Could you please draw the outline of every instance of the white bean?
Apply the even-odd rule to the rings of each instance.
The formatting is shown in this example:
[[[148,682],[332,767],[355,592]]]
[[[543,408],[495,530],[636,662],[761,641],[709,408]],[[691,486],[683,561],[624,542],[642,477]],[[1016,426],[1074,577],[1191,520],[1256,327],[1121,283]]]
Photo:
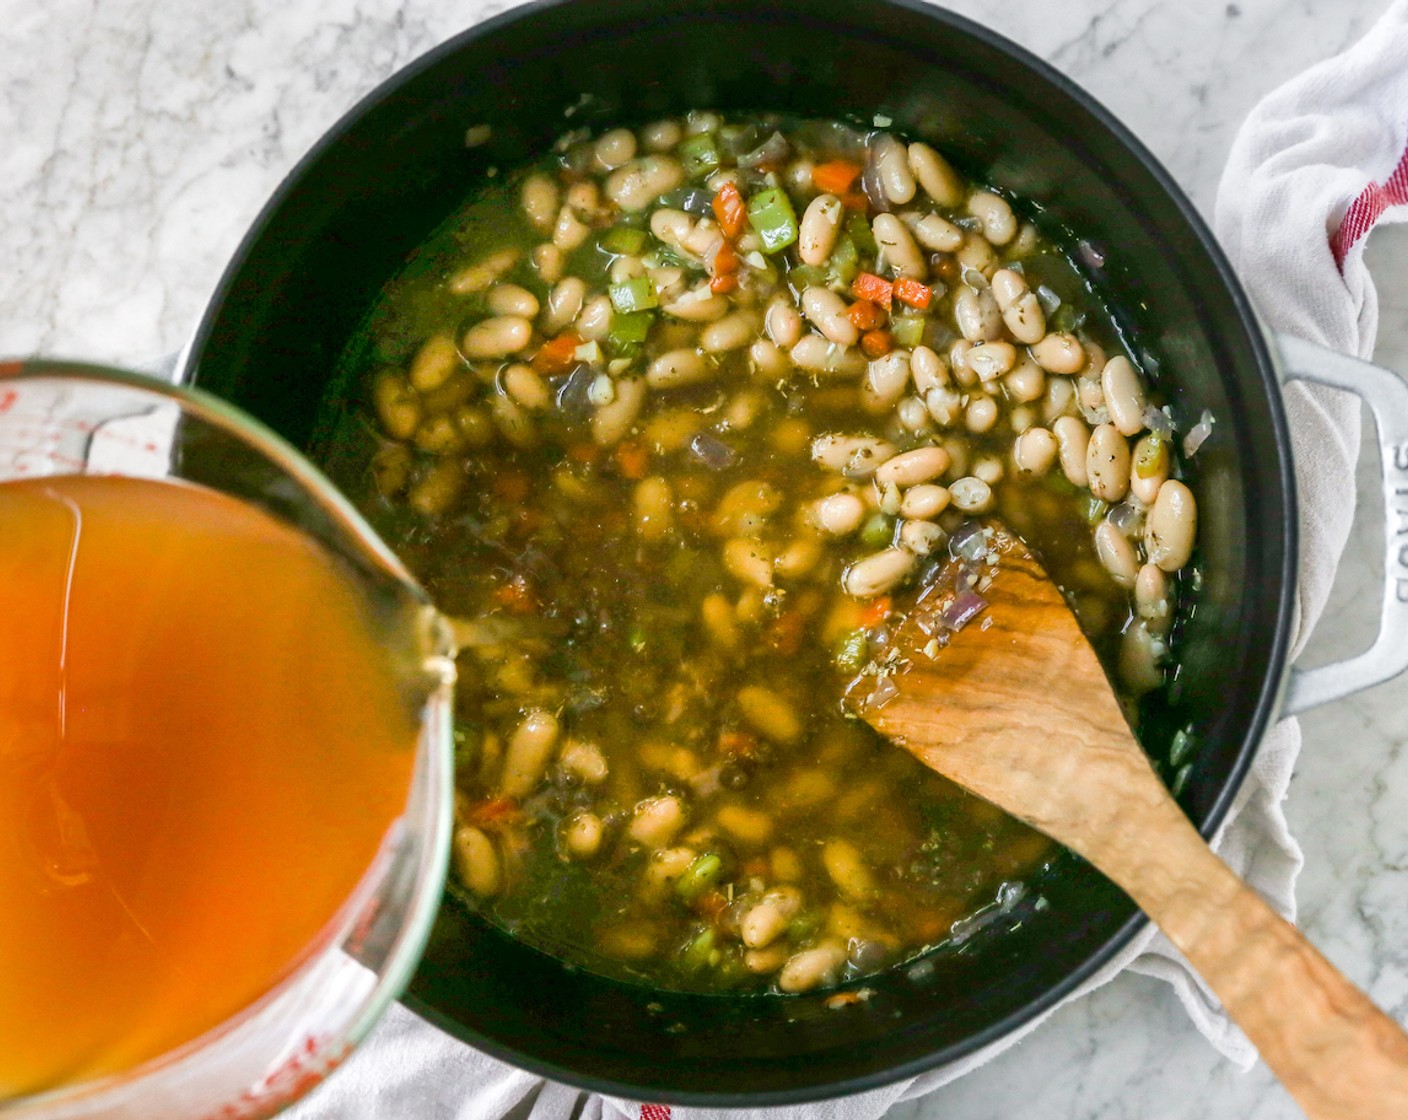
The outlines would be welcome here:
[[[910,356],[910,367],[916,390],[922,396],[931,389],[949,384],[948,367],[939,355],[929,347],[923,345],[914,348]]]
[[[517,316],[500,316],[479,322],[467,330],[461,342],[461,348],[466,357],[476,360],[502,358],[525,348],[532,337],[532,325],[527,319]]]
[[[486,298],[486,308],[495,315],[510,315],[531,319],[538,314],[539,306],[537,298],[525,288],[514,284],[502,283],[491,289]]]
[[[1161,486],[1148,518],[1145,534],[1145,548],[1149,560],[1165,572],[1175,572],[1188,563],[1196,536],[1197,524],[1197,508],[1193,494],[1185,484],[1175,479],[1169,479]]]
[[[749,344],[756,334],[757,324],[755,312],[745,310],[735,312],[706,326],[700,335],[700,346],[707,353],[722,353],[741,348]]]
[[[849,594],[858,598],[870,598],[890,590],[896,586],[912,572],[917,563],[917,558],[907,550],[892,547],[854,562],[845,571],[842,578],[843,589]]]
[[[829,943],[799,952],[788,959],[778,976],[778,985],[783,992],[798,993],[834,983],[847,958],[847,951],[840,944]]]
[[[990,431],[996,423],[999,413],[997,403],[992,397],[980,394],[971,396],[964,414],[965,425],[974,433],[981,434]]]
[[[581,278],[573,276],[564,278],[554,286],[548,297],[542,320],[542,331],[551,337],[559,334],[574,322],[581,310],[586,294],[586,284]]]
[[[801,220],[798,242],[798,251],[804,263],[814,266],[822,266],[828,261],[839,235],[844,209],[839,199],[833,194],[820,194],[808,205]]]
[[[644,800],[636,805],[627,833],[630,838],[645,847],[655,849],[667,847],[679,833],[685,822],[684,807],[680,799],[672,795],[665,795]]]
[[[874,879],[858,848],[848,840],[834,837],[825,843],[822,850],[822,863],[829,876],[843,895],[851,899],[864,899],[874,891]]]
[[[1130,489],[1135,498],[1147,506],[1153,506],[1162,485],[1169,475],[1170,461],[1167,441],[1161,436],[1151,433],[1144,436],[1135,446],[1132,459],[1134,466],[1131,474]],[[1140,472],[1140,465],[1150,463],[1152,467],[1145,467],[1146,474]]]
[[[681,210],[669,208],[659,208],[652,213],[650,219],[651,232],[657,239],[669,245],[680,247],[693,230],[694,222],[690,215]]]
[[[879,484],[906,487],[929,481],[943,474],[950,462],[948,453],[941,447],[932,446],[917,448],[898,454],[884,462],[876,471],[875,478]]]
[[[881,189],[890,202],[903,205],[913,199],[916,189],[915,176],[911,169],[906,148],[900,141],[888,134],[882,134],[871,143],[871,154]]]
[[[992,341],[1000,337],[1003,321],[995,299],[989,289],[979,291],[965,285],[954,295],[954,317],[959,330],[965,339],[974,342]]]
[[[1072,335],[1066,332],[1050,333],[1029,348],[1032,356],[1040,366],[1051,373],[1064,374],[1073,374],[1080,370],[1085,363],[1085,353],[1079,341]]]
[[[1167,575],[1156,564],[1146,563],[1139,569],[1134,588],[1134,594],[1137,611],[1153,632],[1160,634],[1165,633],[1172,624],[1172,606],[1170,601]]]
[[[897,216],[887,213],[877,215],[872,222],[872,231],[886,264],[901,276],[922,280],[928,275],[925,259],[909,230]]]
[[[550,284],[555,283],[561,278],[565,265],[565,256],[561,250],[550,242],[546,242],[535,247],[530,254],[531,261],[536,272],[544,282]]]
[[[963,181],[947,160],[928,144],[917,142],[909,144],[907,155],[910,168],[919,184],[930,197],[942,207],[956,207],[963,199]]]
[[[903,547],[921,557],[929,555],[945,540],[946,534],[942,528],[930,521],[918,519],[907,519],[901,522],[899,529],[899,541]]]
[[[768,891],[761,900],[746,911],[740,921],[740,935],[744,945],[752,949],[765,948],[780,936],[801,906],[801,897],[796,888],[782,887]]]
[[[1030,345],[1038,342],[1046,335],[1046,320],[1039,301],[1021,274],[1009,269],[1001,269],[992,277],[992,289],[1007,328],[1018,342]]]
[[[575,321],[576,334],[589,341],[599,341],[606,338],[609,333],[613,315],[613,308],[609,297],[605,295],[596,295],[585,301]]]
[[[636,136],[629,129],[619,128],[608,131],[598,138],[594,147],[594,154],[597,165],[602,169],[608,171],[616,169],[635,156],[637,148]]]
[[[767,378],[774,379],[786,378],[792,370],[791,358],[774,343],[767,339],[758,339],[749,347],[749,359],[755,369]]]
[[[552,232],[552,244],[565,253],[569,253],[584,243],[590,234],[590,228],[570,206],[564,205],[560,210]]]
[[[786,745],[796,742],[802,735],[804,729],[802,722],[790,704],[776,692],[760,686],[747,686],[739,690],[736,697],[740,712],[745,722],[765,738]]]
[[[797,309],[785,295],[778,295],[769,303],[765,316],[764,326],[769,338],[778,346],[786,349],[792,347],[800,339],[803,324],[801,315]]]
[[[638,378],[616,381],[613,400],[596,408],[591,419],[593,441],[600,446],[611,446],[624,437],[636,419],[644,402],[647,387],[644,380]]]
[[[935,252],[953,252],[962,246],[964,239],[963,230],[936,214],[919,214],[909,212],[900,216],[911,231],[916,241],[925,248]]]
[[[1090,490],[1096,497],[1113,504],[1123,499],[1128,492],[1130,476],[1130,450],[1125,437],[1111,424],[1101,424],[1092,432],[1087,452],[1086,467]]]
[[[546,234],[552,231],[560,206],[560,194],[558,185],[550,176],[540,173],[536,173],[527,177],[522,185],[520,199],[524,213],[531,225],[540,232]]]
[[[811,373],[843,377],[859,376],[866,367],[866,359],[858,349],[837,344],[819,335],[807,333],[790,350],[791,360],[796,367]]]
[[[662,309],[667,315],[689,322],[713,322],[723,317],[730,310],[731,304],[725,297],[711,292],[706,283],[686,292],[675,300],[662,304]]]
[[[1041,398],[1046,390],[1047,379],[1044,371],[1025,353],[1018,355],[1016,365],[1003,377],[1003,384],[1009,398],[1018,403],[1031,403]]]
[[[880,464],[893,457],[897,451],[894,445],[883,439],[865,436],[847,436],[828,433],[817,437],[811,443],[811,457],[818,465],[853,478],[867,478],[873,476]]]
[[[496,252],[454,274],[448,282],[449,289],[456,295],[466,295],[486,290],[517,262],[520,250],[508,248]]]
[[[802,293],[802,307],[807,319],[815,325],[828,340],[842,346],[854,346],[859,338],[859,331],[846,314],[847,304],[838,294],[825,287],[811,286]]]
[[[540,410],[546,408],[551,401],[551,393],[541,377],[529,365],[516,363],[503,370],[502,381],[504,391],[520,405],[531,410]]]
[[[1052,430],[1059,443],[1059,456],[1063,472],[1071,483],[1084,489],[1089,483],[1087,464],[1090,433],[1084,422],[1074,416],[1060,416],[1052,423]]]
[[[1158,662],[1164,649],[1163,643],[1154,635],[1143,619],[1134,622],[1126,629],[1122,637],[1118,659],[1119,678],[1130,691],[1140,695],[1161,686],[1163,675]]]
[[[1048,473],[1054,464],[1058,451],[1058,442],[1056,436],[1046,428],[1032,427],[1024,431],[1016,440],[1013,457],[1014,463],[1019,471],[1040,477]]]
[[[903,517],[913,519],[934,519],[947,508],[950,502],[950,494],[946,487],[931,483],[923,483],[907,489],[902,497],[899,512]]]
[[[1138,374],[1129,359],[1123,356],[1115,356],[1107,361],[1101,374],[1101,382],[1105,403],[1108,408],[1111,422],[1126,436],[1134,436],[1144,429],[1144,414],[1147,404],[1145,393]]]
[[[993,341],[974,346],[966,355],[967,364],[983,382],[993,381],[1013,368],[1017,357],[1015,348],[1009,343],[1002,341]]]
[[[904,394],[911,376],[909,351],[897,349],[870,362],[860,390],[861,404],[868,412],[879,414],[890,411]]]
[[[605,190],[608,198],[624,211],[637,212],[644,209],[659,196],[680,186],[685,178],[683,168],[675,159],[661,155],[650,155],[636,159],[632,159],[611,173],[606,182]]]
[[[657,152],[669,151],[678,145],[683,137],[683,129],[675,120],[663,120],[648,124],[642,127],[640,135],[640,142],[648,151]]]
[[[1108,520],[1102,520],[1095,530],[1094,539],[1097,556],[1116,584],[1124,588],[1133,588],[1138,574],[1139,564],[1133,548],[1128,539]]]
[[[577,812],[565,821],[562,830],[562,839],[570,855],[574,858],[581,860],[591,859],[599,852],[603,837],[603,828],[601,819],[595,814],[590,812]]]
[[[1005,245],[1015,237],[1017,232],[1017,222],[1009,204],[999,196],[989,191],[978,191],[971,195],[968,201],[968,211],[981,221],[986,238],[993,245],[1000,246]]]
[[[502,795],[513,798],[523,798],[535,788],[543,776],[560,732],[560,723],[553,713],[540,709],[529,712],[511,735],[505,755],[499,790]]]
[[[713,372],[703,356],[698,350],[681,348],[669,351],[655,358],[647,368],[646,381],[652,388],[670,388],[694,384],[707,379]]]
[[[954,481],[949,487],[953,506],[964,512],[982,512],[989,508],[992,500],[991,486],[977,477],[967,476]]]
[[[812,505],[812,519],[817,526],[828,533],[837,536],[847,535],[858,529],[866,513],[865,503],[854,494],[842,492],[819,499]]]
[[[456,870],[462,882],[475,894],[481,897],[490,897],[498,893],[502,885],[502,878],[500,862],[491,840],[479,829],[470,825],[461,825],[454,833],[454,850]]]
[[[408,374],[409,383],[420,393],[431,393],[446,383],[463,365],[453,338],[447,335],[438,335],[429,339],[420,347],[412,361]]]

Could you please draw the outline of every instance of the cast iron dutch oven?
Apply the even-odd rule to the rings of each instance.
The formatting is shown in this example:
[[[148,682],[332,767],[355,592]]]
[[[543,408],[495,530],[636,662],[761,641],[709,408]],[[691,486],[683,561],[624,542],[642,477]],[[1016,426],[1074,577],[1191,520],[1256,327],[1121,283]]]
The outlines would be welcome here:
[[[1190,204],[1153,157],[1108,113],[1057,72],[988,30],[931,6],[899,0],[698,0],[683,6],[652,0],[559,0],[527,6],[476,27],[406,67],[356,106],[297,167],[264,210],[225,274],[186,357],[185,376],[243,407],[316,456],[315,422],[341,351],[380,287],[492,167],[510,169],[541,152],[568,127],[639,122],[693,108],[770,109],[869,121],[877,112],[1032,204],[1029,214],[1068,245],[1074,229],[1098,251],[1086,255],[1089,277],[1157,367],[1157,381],[1184,427],[1208,408],[1218,425],[1196,460],[1204,589],[1182,625],[1182,666],[1170,699],[1145,721],[1147,746],[1158,757],[1174,727],[1191,720],[1201,745],[1181,802],[1206,836],[1222,821],[1272,715],[1322,701],[1393,675],[1408,661],[1404,612],[1408,567],[1390,549],[1383,634],[1368,655],[1342,665],[1294,676],[1282,705],[1297,556],[1294,480],[1275,355],[1232,271]],[[635,1098],[739,1105],[798,1101],[860,1090],[953,1061],[1003,1036],[1060,1001],[1128,942],[1143,922],[1125,896],[1073,856],[1061,858],[998,930],[865,981],[870,999],[836,1011],[820,996],[703,996],[654,991],[576,970],[506,937],[448,898],[405,1002],[449,1031],[497,1057],[556,1079]],[[1391,374],[1292,340],[1279,345],[1296,374],[1359,389],[1376,406],[1392,483],[1408,484],[1408,397]],[[466,147],[467,129],[490,125],[488,143]]]

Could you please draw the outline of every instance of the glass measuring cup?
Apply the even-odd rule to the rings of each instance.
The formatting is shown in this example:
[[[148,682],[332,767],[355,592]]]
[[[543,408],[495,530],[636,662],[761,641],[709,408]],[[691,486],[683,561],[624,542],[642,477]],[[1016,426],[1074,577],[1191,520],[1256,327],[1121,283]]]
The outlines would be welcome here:
[[[177,1048],[123,1072],[26,1096],[0,1099],[2,1120],[104,1117],[125,1120],[240,1120],[271,1115],[313,1088],[351,1051],[409,979],[429,933],[446,871],[451,816],[453,645],[438,615],[399,561],[319,472],[267,429],[211,396],[134,375],[70,362],[0,363],[0,481],[100,473],[138,479],[181,479],[241,500],[296,528],[335,560],[375,612],[408,620],[415,632],[419,734],[408,798],[371,864],[312,946],[281,981],[226,1022]],[[309,687],[316,687],[316,669],[309,669]],[[1,664],[16,651],[0,651]]]

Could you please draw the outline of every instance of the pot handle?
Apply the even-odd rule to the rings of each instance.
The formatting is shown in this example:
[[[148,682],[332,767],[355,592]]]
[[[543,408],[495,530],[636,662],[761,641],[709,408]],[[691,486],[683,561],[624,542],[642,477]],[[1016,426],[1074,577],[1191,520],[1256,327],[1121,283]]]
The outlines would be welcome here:
[[[1368,405],[1376,426],[1381,453],[1385,536],[1384,583],[1379,630],[1370,648],[1355,657],[1313,669],[1292,669],[1282,704],[1282,715],[1291,715],[1389,680],[1408,670],[1408,383],[1390,370],[1280,332],[1274,338],[1282,359],[1281,376],[1284,381],[1300,379],[1352,392]]]

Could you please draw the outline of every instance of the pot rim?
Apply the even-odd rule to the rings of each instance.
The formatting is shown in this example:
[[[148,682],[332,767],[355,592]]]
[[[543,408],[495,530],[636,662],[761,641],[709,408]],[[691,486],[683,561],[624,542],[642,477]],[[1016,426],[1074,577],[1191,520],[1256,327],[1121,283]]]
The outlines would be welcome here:
[[[796,1104],[856,1094],[950,1065],[1009,1037],[1042,1019],[1110,965],[1150,921],[1137,911],[1079,966],[1025,1006],[963,1040],[921,1057],[839,1082],[741,1093],[649,1089],[639,1084],[588,1075],[532,1055],[465,1027],[414,996],[403,995],[400,1002],[454,1037],[521,1069],[611,1096],[639,1099],[641,1091],[674,1104],[739,1107]],[[1264,327],[1224,252],[1186,194],[1148,148],[1115,116],[1073,80],[1024,47],[972,19],[923,0],[874,0],[873,7],[896,9],[975,38],[1028,69],[1086,111],[1131,155],[1171,202],[1197,246],[1211,264],[1245,332],[1268,405],[1278,457],[1276,474],[1290,513],[1298,508],[1288,423],[1282,401],[1276,361]],[[262,207],[224,269],[176,366],[179,383],[192,384],[196,365],[236,279],[271,221],[311,168],[386,97],[476,41],[522,20],[535,18],[591,0],[531,0],[464,29],[398,69],[355,102],[300,158]],[[1281,577],[1276,606],[1277,624],[1268,649],[1269,670],[1256,697],[1245,738],[1218,795],[1198,830],[1210,840],[1226,817],[1250,769],[1260,743],[1276,713],[1289,665],[1290,634],[1299,558],[1299,536],[1296,516],[1287,516],[1281,524]],[[705,0],[695,8],[694,16],[743,10],[739,0]]]

